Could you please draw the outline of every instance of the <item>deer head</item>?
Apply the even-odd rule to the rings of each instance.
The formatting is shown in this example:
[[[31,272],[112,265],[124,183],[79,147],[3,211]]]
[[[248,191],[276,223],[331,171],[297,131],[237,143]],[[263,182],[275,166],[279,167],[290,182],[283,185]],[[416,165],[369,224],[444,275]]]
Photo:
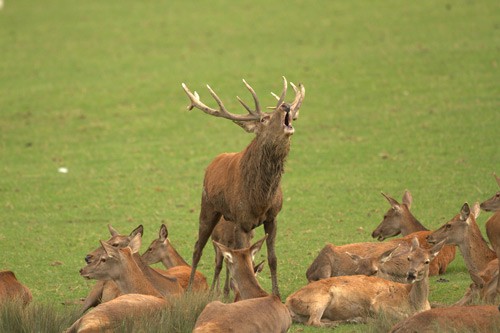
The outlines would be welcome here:
[[[376,229],[372,232],[372,237],[382,241],[386,238],[392,237],[398,235],[401,231],[401,221],[404,217],[404,214],[409,214],[409,209],[411,208],[412,198],[410,191],[405,191],[403,196],[402,205],[397,201],[391,197],[383,193],[380,193],[384,196],[391,206],[391,207],[385,214],[382,221]]]
[[[200,98],[196,91],[193,94],[183,82],[182,86],[191,102],[187,109],[191,110],[197,108],[206,113],[213,116],[225,118],[230,120],[242,127],[245,131],[257,134],[269,132],[275,133],[281,133],[285,136],[288,137],[294,133],[294,129],[292,125],[292,120],[296,120],[299,114],[299,110],[305,95],[305,87],[301,84],[297,87],[292,83],[290,83],[295,92],[295,98],[293,102],[289,104],[284,101],[285,99],[288,85],[284,76],[283,79],[283,90],[280,97],[273,94],[278,100],[277,104],[271,112],[263,112],[254,89],[243,79],[243,82],[254,98],[255,109],[252,110],[241,98],[237,97],[238,100],[247,111],[248,115],[241,115],[230,113],[225,107],[221,100],[208,84],[207,86],[208,90],[219,106],[219,109],[215,109],[208,106],[201,102]]]
[[[499,211],[500,209],[500,191],[498,191],[495,195],[482,203],[481,202],[480,208],[484,210],[485,211]],[[499,177],[494,173],[493,175],[495,178],[498,185],[500,186],[500,177]]]
[[[428,244],[434,244],[445,240],[447,244],[458,245],[464,242],[464,237],[468,234],[467,230],[471,224],[473,218],[475,222],[475,218],[479,215],[479,204],[477,203],[474,205],[472,211],[471,210],[468,203],[464,203],[459,214],[454,217],[448,222],[441,227],[430,234],[427,238]]]

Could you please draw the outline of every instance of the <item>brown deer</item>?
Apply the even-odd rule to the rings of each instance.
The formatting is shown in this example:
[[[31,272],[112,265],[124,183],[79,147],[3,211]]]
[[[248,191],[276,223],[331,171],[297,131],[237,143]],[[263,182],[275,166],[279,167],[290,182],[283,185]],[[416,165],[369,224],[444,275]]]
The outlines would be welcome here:
[[[466,202],[462,207],[460,213],[455,216],[448,222],[430,234],[427,239],[430,244],[434,244],[444,240],[448,244],[457,245],[464,259],[465,264],[474,283],[481,288],[484,286],[484,281],[480,276],[480,272],[484,270],[491,261],[497,258],[495,252],[490,249],[484,239],[476,222],[476,219],[480,211],[479,204],[474,205],[472,212],[468,204]]]
[[[193,333],[220,332],[287,332],[291,324],[290,314],[285,306],[276,295],[271,295],[262,289],[254,275],[253,260],[254,255],[258,252],[267,236],[267,235],[248,248],[235,250],[229,248],[221,244],[214,242],[223,255],[230,272],[233,282],[239,291],[241,300],[235,303],[226,304],[219,301],[215,301],[208,304],[197,319]]]
[[[32,300],[32,294],[29,288],[24,285],[18,281],[13,271],[7,270],[2,270],[0,273],[0,306],[1,306],[9,302],[20,302],[25,306],[29,304]]]
[[[449,307],[435,308],[418,313],[398,323],[392,328],[391,333],[412,333],[457,332],[499,332],[500,322],[500,312],[498,306],[486,305],[476,305],[474,306],[453,306]]]
[[[100,305],[85,314],[70,327],[67,332],[93,332],[110,331],[118,327],[126,320],[133,318],[138,319],[148,314],[157,313],[168,306],[168,302],[154,286],[138,264],[134,256],[139,250],[141,243],[141,234],[137,234],[130,241],[129,245],[123,248],[118,248],[101,241],[103,251],[99,256],[95,255],[94,261],[80,270],[80,274],[86,278],[104,280],[113,280],[123,295]]]
[[[160,262],[168,269],[163,273],[175,277],[176,277],[181,286],[185,291],[188,287],[189,279],[191,268],[188,264],[178,252],[168,238],[168,228],[162,223],[159,233],[159,237],[152,242],[146,251],[142,254],[141,258],[146,264],[151,265]],[[200,272],[196,270],[195,278],[193,284],[193,291],[203,291],[208,290],[208,285],[205,276]]]
[[[444,242],[437,244],[431,249],[420,248],[418,238],[413,238],[410,252],[404,255],[410,264],[407,271],[406,284],[390,281],[379,277],[359,275],[335,277],[313,282],[298,290],[287,298],[286,303],[294,321],[304,323],[308,325],[324,327],[333,326],[347,322],[363,322],[369,317],[384,313],[397,317],[403,317],[431,308],[428,300],[429,288],[428,270],[430,261],[436,256],[443,246]],[[385,259],[388,264],[395,252],[389,252]]]
[[[486,232],[491,245],[496,253],[497,257],[500,258],[500,190],[494,196],[485,201],[480,204],[480,208],[488,212],[494,212],[494,214],[487,220],[486,225]],[[500,296],[500,274],[498,274],[496,290],[494,292],[490,292],[488,296],[487,296],[490,300],[495,299],[496,296]],[[499,187],[500,185],[500,178],[495,174],[493,174]],[[500,260],[498,270],[500,271]]]
[[[395,236],[399,234],[403,236],[407,236],[414,233],[418,236],[422,246],[429,248],[432,247],[427,243],[426,238],[430,231],[421,224],[414,216],[410,210],[413,199],[410,192],[407,189],[403,195],[401,204],[393,198],[383,193],[382,194],[392,207],[384,214],[383,220],[373,232],[372,237],[382,241],[387,238]],[[454,260],[456,252],[455,246],[447,245],[441,250],[439,254],[431,263],[429,271],[431,276],[445,273],[448,265]]]
[[[464,295],[460,300],[453,304],[455,306],[462,306],[474,304],[478,302],[482,302],[493,303],[496,292],[496,288],[499,269],[499,262],[498,258],[493,260],[492,260],[487,264],[486,268],[479,272],[479,281],[483,281],[485,285],[476,285],[476,282],[471,283]]]
[[[265,231],[269,236],[267,242],[268,263],[271,273],[273,294],[279,295],[277,275],[277,260],[275,252],[275,241],[277,229],[277,216],[282,207],[283,198],[280,184],[285,164],[290,148],[291,137],[294,132],[292,121],[297,119],[305,94],[305,88],[301,84],[297,87],[291,84],[295,91],[295,100],[290,104],[284,102],[288,84],[283,77],[284,87],[276,106],[272,112],[262,112],[257,96],[252,87],[243,80],[245,85],[252,95],[255,103],[255,111],[238,98],[243,107],[248,111],[248,115],[239,115],[228,112],[221,100],[211,88],[207,86],[210,93],[220,108],[215,109],[203,104],[196,92],[192,93],[185,84],[181,84],[191,102],[187,109],[197,108],[207,114],[228,119],[255,135],[250,144],[241,152],[220,154],[210,163],[205,172],[199,221],[198,239],[194,247],[190,285],[193,281],[196,269],[207,241],[222,216],[227,220],[240,225],[242,230],[247,233],[263,224]]]
[[[170,275],[166,274],[166,271],[151,268],[142,261],[139,253],[134,253],[134,257],[137,263],[147,277],[162,294],[167,295],[179,295],[183,293],[183,290],[176,278]],[[81,310],[82,313],[92,307],[115,298],[121,294],[114,281],[108,280],[99,280],[94,286],[85,300]],[[125,248],[135,236],[143,234],[143,228],[141,224],[127,236],[121,234],[109,224],[108,228],[112,236],[106,243],[117,248]],[[104,251],[102,246],[89,253],[85,258],[87,264],[91,265],[95,262],[96,258],[100,258]]]

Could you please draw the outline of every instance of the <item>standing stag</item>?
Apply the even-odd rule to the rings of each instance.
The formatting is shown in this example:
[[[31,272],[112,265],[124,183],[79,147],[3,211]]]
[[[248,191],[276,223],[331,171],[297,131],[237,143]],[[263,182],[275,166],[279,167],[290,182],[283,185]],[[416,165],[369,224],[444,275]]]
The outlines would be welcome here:
[[[207,241],[222,216],[227,220],[240,225],[242,230],[247,233],[263,224],[265,231],[269,236],[266,241],[269,267],[271,272],[273,294],[279,295],[277,276],[277,260],[275,252],[275,241],[277,229],[277,216],[282,207],[282,191],[280,185],[286,159],[289,153],[291,135],[295,132],[291,122],[297,118],[305,95],[305,87],[301,84],[297,87],[291,84],[295,92],[295,100],[290,104],[284,102],[288,84],[283,76],[283,90],[273,111],[263,112],[254,89],[243,80],[245,85],[252,95],[255,103],[254,111],[238,97],[239,101],[249,113],[245,115],[237,115],[227,111],[221,100],[207,84],[209,92],[219,105],[218,109],[211,108],[203,103],[196,92],[192,93],[185,84],[181,84],[191,102],[187,109],[197,108],[210,115],[231,120],[248,132],[254,133],[255,137],[243,151],[236,153],[224,153],[217,156],[206,169],[202,194],[198,238],[194,248],[190,284],[192,283],[197,266]]]

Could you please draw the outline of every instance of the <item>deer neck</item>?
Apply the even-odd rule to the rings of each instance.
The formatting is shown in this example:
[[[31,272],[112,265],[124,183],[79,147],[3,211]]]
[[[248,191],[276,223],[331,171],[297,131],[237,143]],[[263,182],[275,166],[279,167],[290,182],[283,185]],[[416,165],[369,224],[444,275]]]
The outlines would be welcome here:
[[[469,231],[464,237],[464,241],[458,245],[464,259],[466,266],[469,272],[477,273],[481,271],[486,268],[487,264],[492,260],[496,258],[495,252],[490,249],[487,244],[485,240],[482,236],[477,224],[470,225]]]
[[[264,138],[256,137],[243,152],[240,164],[244,181],[244,187],[250,194],[250,201],[261,203],[266,202],[276,194],[280,185],[281,177],[284,172],[284,165],[290,149],[290,142],[289,138],[271,141]]]
[[[425,228],[408,210],[408,212],[405,216],[401,229],[401,235],[404,236],[408,235],[415,232],[422,231],[426,231],[429,229]]]
[[[410,306],[416,310],[419,311],[429,308],[429,304],[428,300],[429,294],[429,283],[428,272],[427,270],[425,277],[421,280],[414,283],[410,285],[411,289],[409,294]]]
[[[190,266],[175,249],[171,244],[169,245],[167,249],[167,254],[164,256],[162,256],[161,260],[164,266],[168,269],[177,266]]]
[[[266,291],[262,289],[257,280],[252,269],[248,265],[247,269],[242,270],[238,270],[232,277],[236,283],[239,291],[240,300],[250,299],[255,298],[264,297],[269,295]]]
[[[156,290],[148,279],[143,272],[143,268],[140,267],[142,262],[138,254],[127,254],[127,260],[122,261],[121,271],[118,277],[114,280],[117,285],[122,293],[126,294],[133,293],[151,295],[159,297],[162,297],[160,293]]]

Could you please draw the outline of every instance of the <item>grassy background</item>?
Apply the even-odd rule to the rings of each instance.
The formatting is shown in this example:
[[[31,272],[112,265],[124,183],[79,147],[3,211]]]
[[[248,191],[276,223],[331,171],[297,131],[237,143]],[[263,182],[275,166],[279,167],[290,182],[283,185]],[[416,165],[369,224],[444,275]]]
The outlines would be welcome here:
[[[85,296],[91,285],[78,275],[85,254],[98,245],[98,239],[107,239],[107,223],[127,234],[139,224],[145,225],[145,244],[156,237],[161,221],[168,225],[172,242],[189,262],[197,233],[199,205],[204,168],[220,152],[242,150],[253,137],[230,122],[185,109],[187,99],[179,84],[185,82],[213,105],[204,86],[208,82],[235,113],[241,110],[235,95],[251,101],[240,79],[245,78],[254,88],[265,106],[275,102],[268,92],[280,90],[282,74],[295,83],[304,82],[307,91],[282,184],[286,201],[280,214],[277,247],[280,287],[284,297],[305,284],[305,270],[324,243],[370,242],[370,235],[388,206],[380,190],[400,199],[405,188],[413,192],[413,212],[428,228],[436,228],[457,213],[464,202],[483,201],[498,189],[491,172],[499,173],[500,151],[498,140],[500,77],[498,68],[500,40],[499,2],[495,1],[284,1],[117,1],[7,0],[0,16],[0,269],[12,269],[32,290],[36,301],[56,303]],[[431,301],[451,303],[460,298],[470,281],[459,253],[446,276],[450,283],[436,283],[432,278]],[[213,255],[211,247],[206,247],[200,268],[211,280]],[[260,275],[261,284],[270,291],[269,269]],[[321,330],[295,326],[292,331],[316,332]],[[364,330],[364,326],[347,326],[339,330]],[[482,228],[489,214],[484,212],[479,219]],[[68,174],[57,173],[60,167],[68,167]]]

